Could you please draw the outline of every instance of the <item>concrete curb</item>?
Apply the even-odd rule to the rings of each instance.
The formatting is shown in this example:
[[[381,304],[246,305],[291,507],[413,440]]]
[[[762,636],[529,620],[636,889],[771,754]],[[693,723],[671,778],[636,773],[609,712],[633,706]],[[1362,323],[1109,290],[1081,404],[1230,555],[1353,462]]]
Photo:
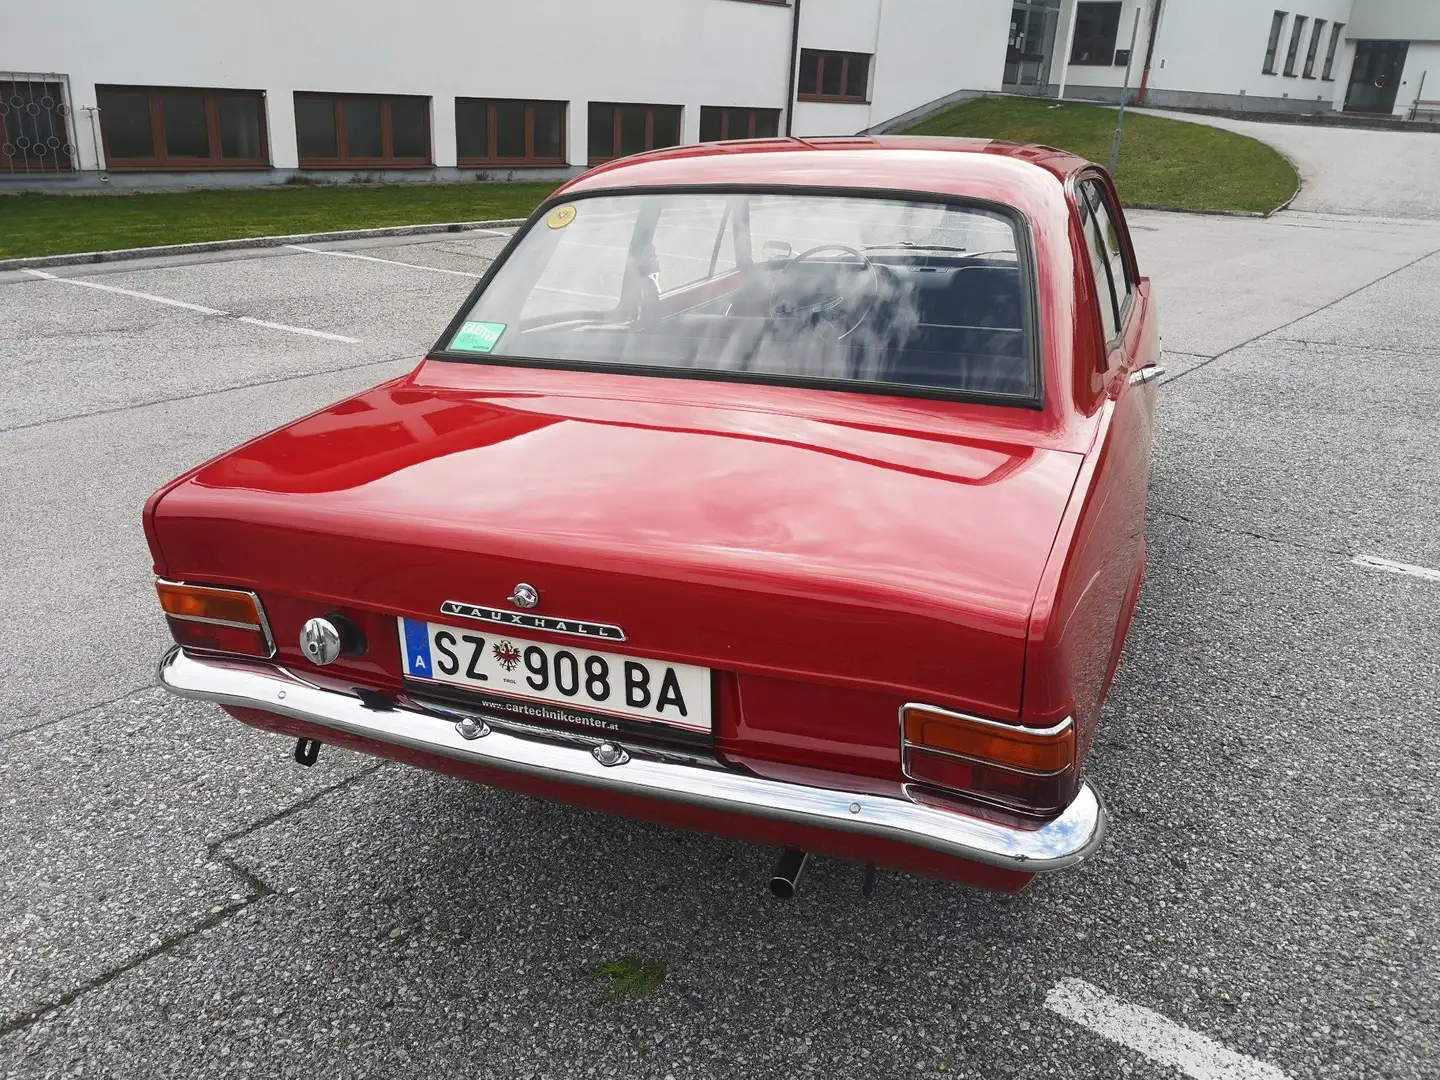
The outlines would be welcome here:
[[[356,239],[417,235],[444,232],[459,232],[485,228],[515,227],[523,224],[526,219],[503,219],[486,221],[436,223],[277,236],[243,238],[159,246],[7,259],[0,259],[0,271],[99,263],[151,257],[187,254]]]
[[[1270,215],[1264,212],[1227,209],[1198,209],[1162,204],[1124,202],[1122,207],[1126,210],[1147,210],[1205,216],[1220,216],[1250,218],[1264,218]]]

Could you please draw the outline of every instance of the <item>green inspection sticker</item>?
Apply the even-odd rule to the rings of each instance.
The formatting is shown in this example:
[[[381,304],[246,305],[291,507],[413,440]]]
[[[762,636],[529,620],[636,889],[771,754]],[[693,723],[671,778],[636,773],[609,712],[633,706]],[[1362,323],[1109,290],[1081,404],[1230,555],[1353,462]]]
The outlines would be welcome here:
[[[506,327],[505,323],[466,321],[451,342],[449,348],[458,351],[469,351],[485,353],[491,352],[498,342]]]

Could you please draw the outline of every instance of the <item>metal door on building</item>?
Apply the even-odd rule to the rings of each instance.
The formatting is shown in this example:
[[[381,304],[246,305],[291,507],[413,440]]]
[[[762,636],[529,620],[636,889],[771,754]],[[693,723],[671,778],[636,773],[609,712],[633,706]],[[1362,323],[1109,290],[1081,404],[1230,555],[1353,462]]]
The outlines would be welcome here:
[[[1357,45],[1344,107],[1346,111],[1369,112],[1388,114],[1393,111],[1408,50],[1408,41],[1359,41]]]

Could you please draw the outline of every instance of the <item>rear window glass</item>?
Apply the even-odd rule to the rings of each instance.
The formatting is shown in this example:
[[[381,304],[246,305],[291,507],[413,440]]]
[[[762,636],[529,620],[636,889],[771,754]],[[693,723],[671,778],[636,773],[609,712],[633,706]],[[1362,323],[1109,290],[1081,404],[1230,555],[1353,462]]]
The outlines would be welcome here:
[[[555,207],[523,236],[445,344],[452,355],[645,369],[651,374],[698,373],[778,381],[818,381],[879,389],[900,387],[1028,399],[1039,397],[1026,313],[1030,274],[1009,215],[973,206],[892,199],[773,193],[737,194],[675,193],[592,197]]]

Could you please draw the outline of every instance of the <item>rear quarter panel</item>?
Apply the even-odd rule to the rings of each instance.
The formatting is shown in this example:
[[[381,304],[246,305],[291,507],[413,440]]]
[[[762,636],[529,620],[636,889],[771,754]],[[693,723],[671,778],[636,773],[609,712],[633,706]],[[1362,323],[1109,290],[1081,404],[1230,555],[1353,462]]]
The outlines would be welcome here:
[[[1145,514],[1156,387],[1152,384],[1128,385],[1129,373],[1159,361],[1158,322],[1149,279],[1139,277],[1127,231],[1121,220],[1128,255],[1139,282],[1123,345],[1129,362],[1107,374],[1083,240],[1076,229],[1074,252],[1075,322],[1072,335],[1077,406],[1082,413],[1093,410],[1096,438],[1087,452],[1038,589],[1028,634],[1023,712],[1025,723],[1049,724],[1072,714],[1078,729],[1077,757],[1082,763],[1096,735],[1100,710],[1122,654],[1146,566]],[[1131,394],[1132,423],[1118,424],[1117,398]],[[1093,386],[1093,396],[1088,402],[1083,388]]]

